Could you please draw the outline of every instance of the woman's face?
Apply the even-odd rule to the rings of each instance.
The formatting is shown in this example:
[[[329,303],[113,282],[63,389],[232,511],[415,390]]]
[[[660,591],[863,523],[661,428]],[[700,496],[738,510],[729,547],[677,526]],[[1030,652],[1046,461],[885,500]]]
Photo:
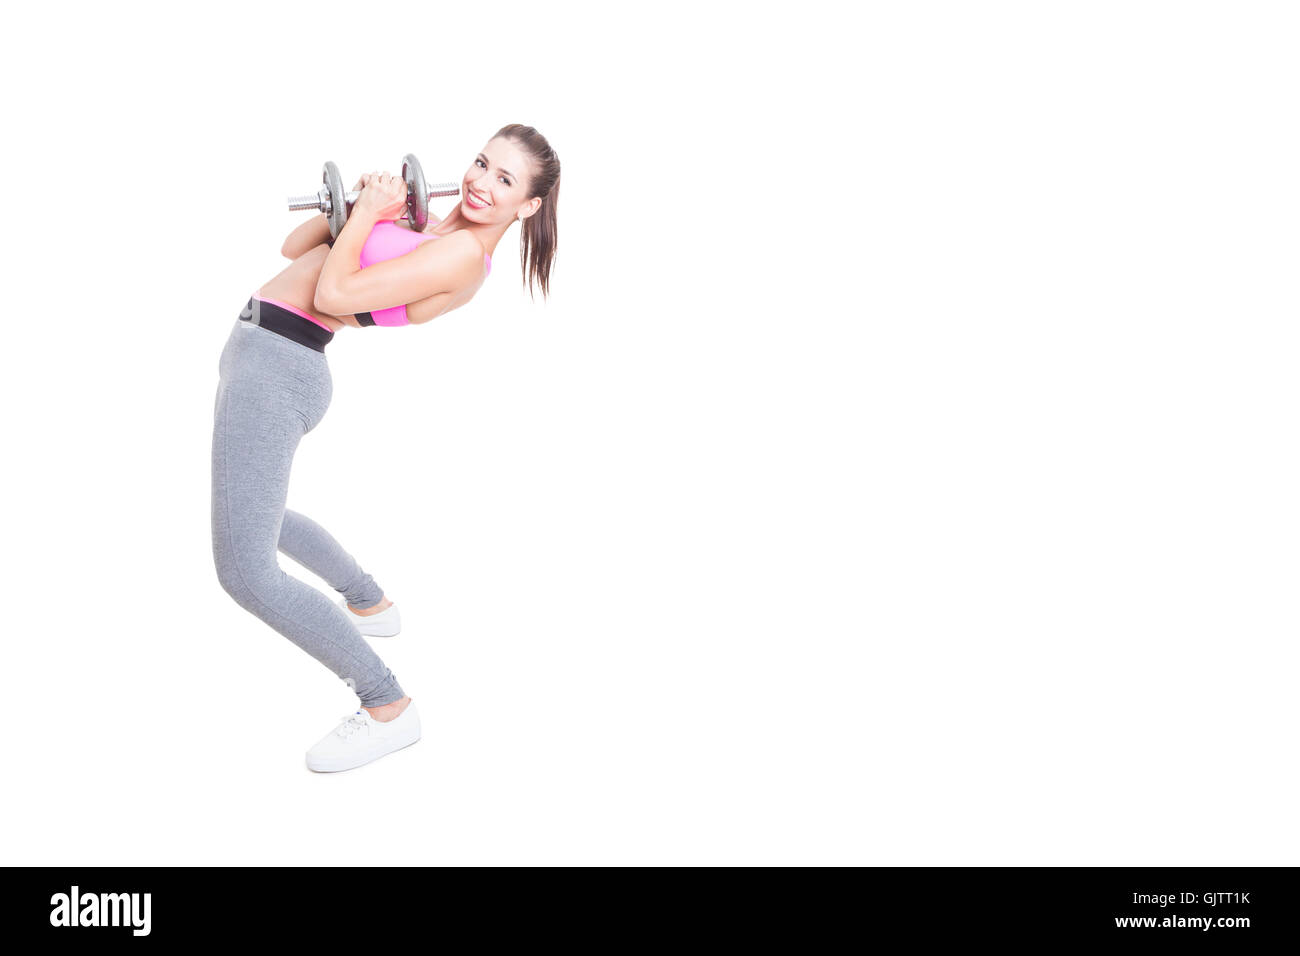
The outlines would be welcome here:
[[[504,138],[493,138],[477,156],[463,178],[461,207],[462,213],[467,219],[479,223],[506,223],[518,217],[521,207],[527,215],[534,210],[534,205],[527,205],[527,179],[530,169],[529,157],[512,142]]]

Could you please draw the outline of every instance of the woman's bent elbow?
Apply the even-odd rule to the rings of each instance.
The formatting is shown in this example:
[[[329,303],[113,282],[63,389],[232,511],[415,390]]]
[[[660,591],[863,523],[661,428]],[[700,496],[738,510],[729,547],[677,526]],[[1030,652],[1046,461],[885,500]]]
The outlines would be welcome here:
[[[314,294],[313,306],[319,312],[326,314],[335,314],[333,310],[334,304],[331,296],[329,292],[318,285]]]

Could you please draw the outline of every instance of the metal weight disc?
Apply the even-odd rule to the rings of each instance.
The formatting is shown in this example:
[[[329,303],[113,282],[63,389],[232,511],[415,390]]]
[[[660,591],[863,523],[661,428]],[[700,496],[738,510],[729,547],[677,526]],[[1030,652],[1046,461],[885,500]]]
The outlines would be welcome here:
[[[348,215],[344,190],[340,173],[336,164],[328,160],[323,166],[323,181],[330,200],[330,208],[327,212],[328,222],[331,237],[336,238],[342,230]]]
[[[412,230],[422,232],[428,224],[428,191],[420,163],[414,154],[407,154],[403,159],[402,176],[407,188],[407,202],[408,216]]]

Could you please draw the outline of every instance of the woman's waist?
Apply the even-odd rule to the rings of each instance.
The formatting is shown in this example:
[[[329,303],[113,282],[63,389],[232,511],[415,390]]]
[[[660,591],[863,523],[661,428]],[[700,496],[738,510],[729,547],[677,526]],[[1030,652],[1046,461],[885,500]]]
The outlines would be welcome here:
[[[239,315],[239,322],[260,327],[298,344],[322,353],[335,335],[335,331],[319,322],[304,311],[289,303],[255,294],[251,296]]]
[[[297,298],[283,293],[274,289],[270,295],[263,290],[267,287],[263,286],[253,293],[253,298],[258,301],[271,304],[279,308],[292,313],[327,330],[332,332],[336,331],[346,323],[333,316],[326,316],[308,307],[300,305]]]

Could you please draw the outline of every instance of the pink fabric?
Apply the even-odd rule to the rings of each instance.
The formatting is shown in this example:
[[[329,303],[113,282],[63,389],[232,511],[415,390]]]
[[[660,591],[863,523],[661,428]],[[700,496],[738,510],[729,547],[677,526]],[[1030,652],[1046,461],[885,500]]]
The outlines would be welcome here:
[[[360,253],[360,264],[362,268],[409,253],[424,242],[440,237],[430,234],[426,234],[398,226],[394,220],[379,220],[373,227]],[[369,311],[376,325],[392,327],[409,324],[404,305]]]
[[[261,296],[254,294],[253,298],[263,302],[269,303],[296,314],[332,332],[333,330],[327,325],[298,308],[287,303],[277,300]]]
[[[442,237],[435,234],[418,232],[398,225],[392,220],[379,220],[373,227],[361,251],[359,259],[362,268],[409,253],[424,242]],[[394,307],[370,311],[376,325],[391,327],[410,324],[404,304]],[[485,252],[485,265],[489,276],[491,268],[490,258]]]

